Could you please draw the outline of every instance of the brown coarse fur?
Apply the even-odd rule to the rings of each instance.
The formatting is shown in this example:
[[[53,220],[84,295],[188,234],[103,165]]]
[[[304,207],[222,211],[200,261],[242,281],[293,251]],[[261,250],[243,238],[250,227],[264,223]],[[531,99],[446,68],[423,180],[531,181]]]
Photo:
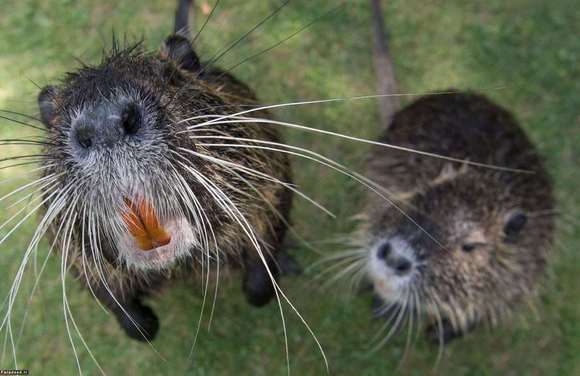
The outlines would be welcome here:
[[[519,303],[533,296],[537,290],[549,259],[554,229],[554,204],[551,181],[535,149],[510,113],[477,93],[440,93],[422,97],[397,113],[387,132],[380,138],[381,142],[468,161],[503,167],[502,170],[452,162],[431,157],[377,147],[372,150],[368,162],[368,177],[384,187],[397,206],[386,203],[383,198],[370,194],[363,218],[362,238],[368,253],[368,274],[382,303],[383,314],[393,309],[386,305],[406,305],[406,310],[426,312],[434,324],[435,340],[449,340],[484,322],[494,325]],[[382,267],[378,248],[391,245],[386,251],[401,255],[413,261],[411,271],[402,277],[396,277]],[[529,173],[508,171],[504,168],[530,171]]]
[[[278,276],[277,259],[288,223],[292,192],[287,188],[291,181],[290,163],[285,154],[258,148],[238,147],[243,145],[258,146],[262,144],[251,141],[280,142],[280,135],[273,125],[249,121],[237,121],[236,113],[253,110],[241,116],[264,119],[271,118],[266,111],[252,111],[258,107],[256,97],[248,87],[229,74],[216,68],[199,65],[185,37],[171,36],[158,54],[143,53],[139,46],[113,49],[98,66],[85,66],[65,78],[59,86],[44,89],[39,98],[41,116],[49,129],[44,156],[44,176],[54,184],[45,191],[45,215],[60,207],[48,225],[51,243],[65,257],[66,263],[86,286],[114,313],[128,332],[124,316],[133,316],[145,333],[129,333],[138,339],[154,337],[156,327],[140,321],[143,306],[134,302],[166,281],[183,275],[204,273],[226,264],[245,267],[244,288],[251,303],[261,306],[274,295],[271,279]],[[123,198],[136,196],[143,197],[152,204],[160,220],[166,222],[178,217],[189,224],[179,230],[195,241],[188,250],[175,251],[172,262],[134,261],[118,240],[128,232],[119,215],[126,209]],[[140,110],[141,127],[134,136],[127,136],[113,146],[94,146],[88,151],[73,140],[81,121],[95,108],[116,111],[117,103],[133,102]],[[223,192],[222,202],[216,198],[216,192]],[[223,207],[235,208],[234,214]],[[93,137],[101,137],[98,128]]]

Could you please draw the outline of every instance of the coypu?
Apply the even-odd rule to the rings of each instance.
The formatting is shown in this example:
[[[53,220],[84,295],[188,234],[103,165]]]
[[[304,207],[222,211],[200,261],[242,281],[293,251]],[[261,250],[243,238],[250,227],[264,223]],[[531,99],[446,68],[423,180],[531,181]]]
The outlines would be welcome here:
[[[176,14],[175,33],[166,39],[157,54],[145,53],[140,46],[120,47],[115,43],[99,65],[82,67],[66,76],[59,85],[43,87],[38,97],[41,119],[48,129],[43,155],[43,179],[48,183],[43,190],[44,217],[37,231],[49,233],[50,243],[63,254],[63,269],[70,269],[101,303],[113,313],[127,334],[137,340],[153,340],[158,330],[158,320],[153,311],[142,303],[142,298],[169,280],[201,270],[206,273],[225,264],[243,267],[243,289],[250,304],[262,306],[278,294],[276,280],[281,271],[279,261],[292,262],[281,250],[292,200],[291,169],[287,155],[266,150],[229,147],[241,140],[252,145],[252,140],[281,142],[277,129],[238,119],[235,115],[257,104],[256,96],[245,84],[209,63],[202,65],[185,33],[191,1],[181,0]],[[224,145],[209,147],[198,142],[218,137]],[[266,110],[255,112],[261,118],[270,118]]]
[[[368,160],[369,177],[389,191],[399,208],[379,202],[371,196],[363,216],[367,274],[380,301],[379,313],[400,314],[424,312],[435,321],[427,330],[433,340],[446,342],[465,333],[482,321],[494,325],[518,303],[532,296],[536,291],[546,266],[554,230],[553,216],[542,214],[554,211],[551,181],[535,149],[509,112],[479,94],[458,92],[453,94],[429,95],[419,99],[397,113],[381,140],[458,158],[482,161],[495,165],[534,171],[529,174],[462,166],[401,152],[386,152],[377,148],[372,151]]]
[[[395,332],[404,320],[408,320],[410,330],[420,314],[425,314],[430,321],[426,333],[431,340],[444,344],[466,333],[481,323],[496,324],[520,302],[534,296],[545,270],[554,231],[553,216],[544,214],[554,212],[554,201],[551,181],[536,150],[510,113],[478,93],[450,91],[421,97],[394,114],[395,103],[379,102],[383,131],[378,142],[463,160],[464,164],[376,146],[371,151],[367,161],[367,176],[376,186],[379,194],[369,193],[365,209],[359,216],[361,224],[354,240],[357,249],[330,258],[347,264],[342,274],[349,272],[362,279],[365,275],[374,289],[375,314],[386,317],[391,330],[382,343]],[[390,77],[377,79],[378,91],[384,93],[393,88],[395,83],[385,42],[380,6],[378,0],[370,0],[373,7],[375,71],[378,76],[387,73]],[[469,165],[472,160],[499,167],[485,168]]]

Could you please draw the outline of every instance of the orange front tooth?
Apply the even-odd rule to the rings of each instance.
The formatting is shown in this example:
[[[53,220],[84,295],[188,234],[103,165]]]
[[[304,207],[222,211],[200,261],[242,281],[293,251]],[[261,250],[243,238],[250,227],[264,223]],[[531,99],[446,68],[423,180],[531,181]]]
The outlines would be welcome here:
[[[145,227],[134,206],[132,202],[128,200],[125,200],[127,207],[127,211],[122,213],[122,218],[127,226],[129,231],[133,236],[138,237],[142,237],[147,236],[147,233]]]
[[[167,244],[171,241],[171,237],[169,235],[160,223],[157,217],[154,212],[154,210],[149,203],[142,199],[139,204],[139,211],[142,216],[144,226],[151,239],[154,246],[157,247],[162,246]]]
[[[147,237],[135,237],[135,238],[137,245],[140,249],[144,251],[148,251],[153,250],[153,249],[159,247],[152,243],[151,239]]]
[[[152,206],[146,200],[140,199],[137,205],[130,200],[125,198],[124,200],[127,206],[127,211],[122,213],[122,218],[132,236],[134,237],[138,247],[145,252],[153,249],[170,243],[171,237],[159,222]]]

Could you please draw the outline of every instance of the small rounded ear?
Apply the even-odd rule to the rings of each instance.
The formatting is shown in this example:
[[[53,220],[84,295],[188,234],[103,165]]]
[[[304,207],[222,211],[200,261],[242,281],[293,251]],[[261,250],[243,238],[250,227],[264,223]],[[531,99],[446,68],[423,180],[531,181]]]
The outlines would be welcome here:
[[[527,223],[527,217],[526,213],[519,209],[516,209],[507,215],[503,230],[505,236],[509,238],[513,238],[518,235]]]
[[[56,100],[58,93],[58,89],[54,86],[49,85],[44,87],[41,91],[38,96],[38,102],[40,114],[40,119],[45,126],[50,127],[54,125],[56,118]]]
[[[185,70],[193,72],[199,71],[201,67],[198,57],[194,51],[188,39],[178,34],[174,34],[166,38],[160,49],[159,53],[161,58],[174,61],[177,66]]]

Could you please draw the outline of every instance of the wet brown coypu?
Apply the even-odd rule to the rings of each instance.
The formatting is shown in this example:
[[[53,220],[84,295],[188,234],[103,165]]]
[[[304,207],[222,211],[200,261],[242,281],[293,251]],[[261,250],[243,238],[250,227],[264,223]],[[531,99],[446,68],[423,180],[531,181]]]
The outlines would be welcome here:
[[[482,324],[495,325],[520,303],[534,298],[545,271],[554,232],[554,203],[551,180],[537,151],[509,112],[480,94],[451,90],[422,96],[398,111],[396,97],[390,95],[396,86],[379,0],[369,0],[373,14],[374,59],[377,87],[379,101],[381,134],[367,159],[367,176],[376,189],[367,195],[365,207],[358,216],[360,224],[352,239],[352,249],[330,257],[331,261],[346,265],[339,275],[352,274],[354,283],[366,278],[374,293],[373,307],[377,316],[386,321],[379,345],[383,344],[402,327],[407,326],[409,333],[419,328],[423,315],[427,318],[427,338],[442,345]],[[399,149],[383,148],[384,143]]]
[[[397,327],[406,318],[426,314],[431,323],[426,332],[435,341],[444,343],[463,334],[482,323],[493,325],[510,313],[517,304],[533,296],[537,290],[546,267],[554,229],[553,216],[545,214],[554,211],[551,181],[535,149],[509,112],[480,95],[467,92],[424,96],[398,112],[379,141],[455,158],[534,172],[524,173],[463,165],[398,151],[394,152],[379,148],[373,149],[368,160],[368,173],[370,178],[388,190],[398,208],[375,196],[369,196],[361,231],[363,265],[377,297],[377,314],[384,315]]]
[[[128,335],[139,340],[152,340],[158,331],[158,321],[153,311],[142,303],[142,298],[171,279],[196,273],[208,273],[226,264],[243,267],[243,288],[249,302],[258,306],[265,304],[277,294],[274,280],[279,276],[282,247],[292,199],[290,166],[286,155],[265,150],[229,147],[237,143],[252,144],[251,140],[279,142],[280,136],[274,127],[254,122],[247,118],[269,118],[267,111],[252,111],[257,101],[253,91],[228,73],[200,62],[187,38],[178,33],[168,37],[157,54],[144,53],[139,46],[122,48],[115,45],[98,66],[85,66],[67,75],[59,85],[44,87],[38,98],[42,122],[48,127],[47,145],[43,152],[43,176],[48,182],[43,192],[45,212],[38,231],[47,230],[52,246],[63,254],[63,269],[70,269],[100,302],[112,312]],[[184,28],[190,1],[181,1],[176,20],[176,32]],[[217,139],[222,146],[206,146]]]

